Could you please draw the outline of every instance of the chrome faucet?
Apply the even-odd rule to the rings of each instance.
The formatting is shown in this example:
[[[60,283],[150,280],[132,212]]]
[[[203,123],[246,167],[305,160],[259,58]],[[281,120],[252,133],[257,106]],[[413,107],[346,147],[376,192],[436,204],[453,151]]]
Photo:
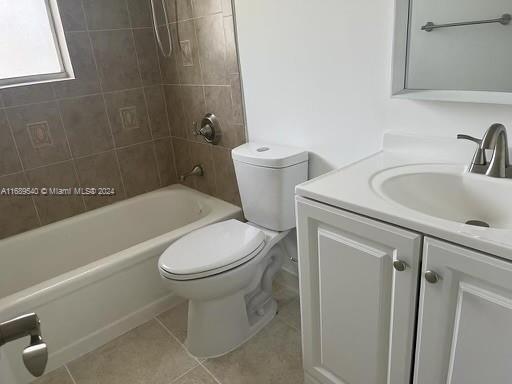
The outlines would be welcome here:
[[[504,125],[497,123],[490,126],[482,139],[480,139],[467,135],[461,134],[457,135],[457,139],[463,139],[472,141],[477,143],[478,147],[473,158],[468,170],[471,173],[484,174],[491,177],[500,178],[512,178],[512,169],[510,165],[509,158],[508,142],[506,129]],[[493,152],[490,162],[486,159],[486,150],[492,150]]]
[[[194,166],[190,173],[183,175],[182,174],[179,178],[180,182],[183,182],[188,178],[192,176],[204,176],[204,171],[203,166],[199,164]]]
[[[48,351],[47,346],[42,337],[39,317],[34,313],[21,316],[2,323],[0,323],[0,347],[9,342],[28,336],[30,336],[30,345],[24,349],[22,355],[24,364],[27,369],[33,376],[38,377],[42,375],[45,371],[48,359]]]

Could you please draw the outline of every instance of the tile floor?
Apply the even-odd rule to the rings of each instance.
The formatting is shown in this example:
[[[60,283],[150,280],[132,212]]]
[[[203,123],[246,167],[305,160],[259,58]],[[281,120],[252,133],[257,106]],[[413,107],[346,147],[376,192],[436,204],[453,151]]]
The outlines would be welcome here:
[[[242,347],[220,358],[204,360],[199,360],[190,355],[183,344],[186,337],[187,311],[187,304],[184,303],[153,319],[120,337],[35,381],[34,384],[298,384],[303,383],[301,356],[300,321],[299,299],[296,292],[276,283],[274,289],[275,297],[279,305],[279,312],[274,320]]]

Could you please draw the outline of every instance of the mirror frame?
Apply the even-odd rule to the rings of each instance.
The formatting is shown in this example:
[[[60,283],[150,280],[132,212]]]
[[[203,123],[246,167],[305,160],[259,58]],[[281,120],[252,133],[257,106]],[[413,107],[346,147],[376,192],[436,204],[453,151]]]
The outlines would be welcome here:
[[[392,98],[398,98],[420,100],[483,103],[496,104],[512,104],[512,92],[474,91],[452,90],[407,89],[406,86],[409,21],[411,5],[411,0],[395,0],[393,47],[392,60]]]

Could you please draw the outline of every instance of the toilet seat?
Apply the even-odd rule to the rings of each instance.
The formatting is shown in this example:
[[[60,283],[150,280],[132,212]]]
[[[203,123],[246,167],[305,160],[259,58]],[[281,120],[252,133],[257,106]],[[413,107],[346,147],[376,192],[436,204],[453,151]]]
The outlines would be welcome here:
[[[162,255],[159,260],[159,267],[162,275],[166,278],[172,280],[190,280],[203,278],[221,273],[241,265],[254,258],[263,248],[265,244],[265,234],[260,229],[237,220],[232,219],[226,221],[207,226],[198,230],[194,231],[173,243]]]

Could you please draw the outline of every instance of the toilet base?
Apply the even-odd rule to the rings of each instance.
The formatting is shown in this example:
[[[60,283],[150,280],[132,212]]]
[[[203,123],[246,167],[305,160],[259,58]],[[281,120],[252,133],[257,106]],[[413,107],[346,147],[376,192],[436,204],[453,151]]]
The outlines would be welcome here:
[[[263,306],[263,315],[252,314],[250,320],[247,315],[246,304],[243,295],[239,294],[209,302],[189,301],[188,334],[185,344],[191,354],[199,358],[212,358],[224,355],[238,348],[256,334],[274,318],[277,312],[277,302],[271,297]]]

